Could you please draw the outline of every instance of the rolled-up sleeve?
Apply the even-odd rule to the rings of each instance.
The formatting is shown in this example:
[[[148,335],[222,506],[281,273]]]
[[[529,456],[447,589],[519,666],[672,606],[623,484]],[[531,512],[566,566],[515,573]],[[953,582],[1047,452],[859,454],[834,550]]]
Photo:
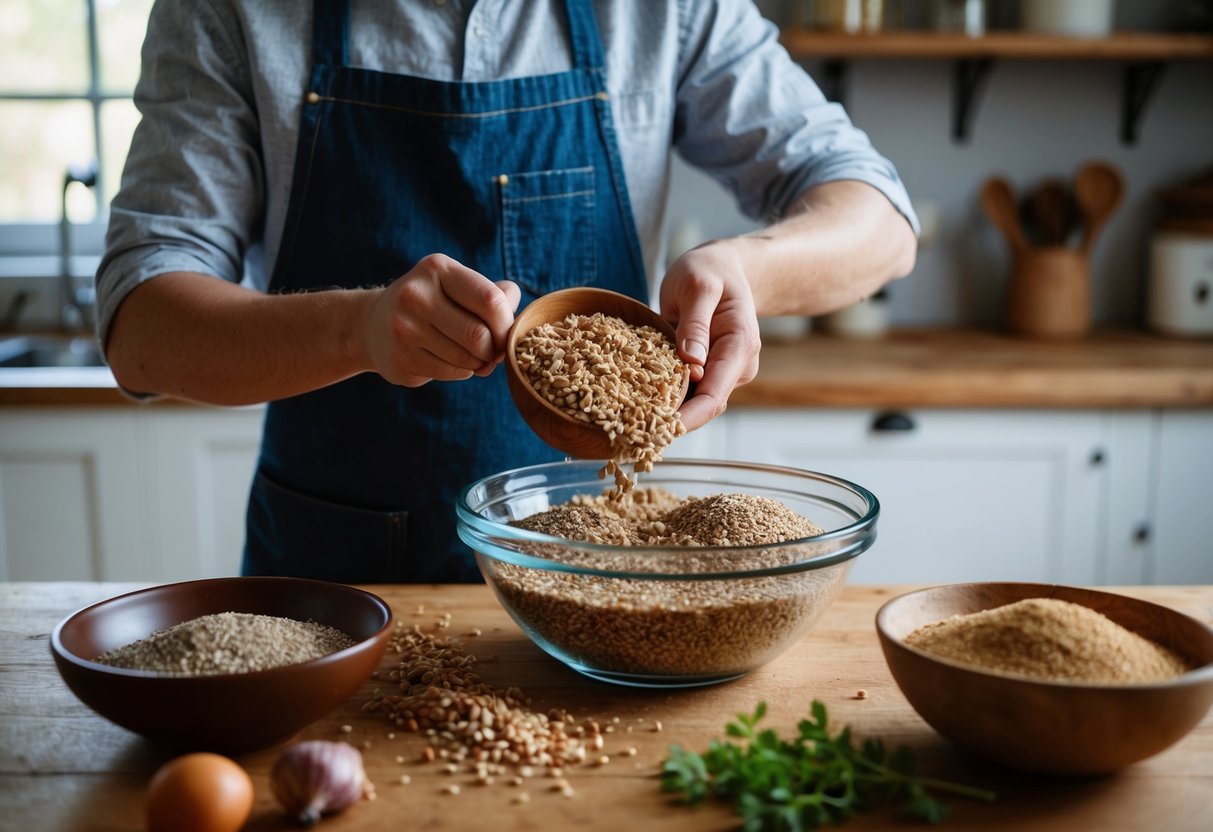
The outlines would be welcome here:
[[[683,3],[674,143],[683,158],[715,179],[735,195],[740,211],[757,220],[773,221],[785,216],[798,194],[811,187],[837,180],[861,180],[882,192],[909,222],[917,234],[920,228],[908,196],[893,164],[874,149],[867,135],[855,126],[841,106],[828,101],[804,69],[794,62],[779,41],[776,26],[763,18],[749,0]]]
[[[256,113],[239,26],[215,14],[210,4],[159,0],[151,13],[142,55],[142,74],[134,95],[142,118],[134,134],[119,190],[111,206],[105,253],[97,271],[98,333],[104,345],[117,306],[135,286],[157,275],[173,271],[194,271],[237,283],[242,277],[244,256],[258,230],[266,198]]]

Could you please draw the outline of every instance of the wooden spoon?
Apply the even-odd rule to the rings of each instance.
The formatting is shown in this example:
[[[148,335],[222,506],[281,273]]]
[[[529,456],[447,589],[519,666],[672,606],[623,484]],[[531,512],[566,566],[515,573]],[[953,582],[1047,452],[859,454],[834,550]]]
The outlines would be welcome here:
[[[981,201],[988,215],[996,227],[1001,231],[1015,254],[1022,254],[1028,247],[1019,219],[1015,198],[1010,183],[1001,177],[995,177],[988,180],[984,185],[981,192]]]
[[[1031,217],[1041,244],[1047,246],[1061,246],[1066,244],[1077,218],[1077,211],[1069,191],[1060,179],[1051,178],[1043,181],[1028,195],[1028,212]]]
[[[1090,251],[1099,232],[1120,204],[1124,191],[1124,183],[1123,178],[1117,169],[1103,162],[1092,162],[1087,164],[1078,172],[1075,183],[1075,193],[1084,221],[1081,250],[1085,253]]]
[[[600,313],[616,317],[633,326],[651,326],[665,334],[673,345],[676,337],[674,328],[647,305],[625,295],[598,288],[578,287],[558,291],[543,296],[530,303],[516,318],[508,337],[504,364],[509,388],[517,409],[531,428],[543,441],[574,458],[593,459],[611,459],[614,453],[607,435],[601,427],[579,421],[544,399],[535,391],[518,364],[517,343],[520,338],[541,324],[561,321],[570,314],[588,315]],[[689,389],[689,367],[683,377],[676,403],[681,404]]]

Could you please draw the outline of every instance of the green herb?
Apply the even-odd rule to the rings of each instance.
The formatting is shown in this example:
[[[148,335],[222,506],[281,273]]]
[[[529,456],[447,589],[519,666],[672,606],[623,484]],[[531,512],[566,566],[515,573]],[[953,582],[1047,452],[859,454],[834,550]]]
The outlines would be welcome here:
[[[831,737],[824,703],[813,700],[810,719],[800,721],[797,736],[790,741],[779,738],[773,730],[757,730],[757,725],[766,713],[766,702],[760,702],[752,715],[740,714],[726,726],[726,733],[741,742],[712,740],[707,752],[700,755],[673,744],[663,765],[662,790],[683,793],[688,804],[699,805],[710,797],[732,803],[747,832],[801,832],[828,823],[837,824],[880,803],[899,801],[902,815],[936,824],[949,814],[950,807],[936,798],[932,792],[944,792],[989,802],[996,798],[993,792],[915,775],[912,752],[903,746],[889,752],[881,740],[866,740],[857,748],[847,726]]]

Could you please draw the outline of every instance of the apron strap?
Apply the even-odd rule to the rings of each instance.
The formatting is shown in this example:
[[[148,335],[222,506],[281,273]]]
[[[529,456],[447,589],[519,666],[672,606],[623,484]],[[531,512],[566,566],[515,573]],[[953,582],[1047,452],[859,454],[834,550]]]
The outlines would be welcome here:
[[[348,36],[350,16],[349,0],[314,0],[312,51],[312,66],[344,67],[348,61]]]
[[[602,70],[606,65],[599,31],[591,0],[565,0],[566,16],[568,20],[573,68],[595,70]]]

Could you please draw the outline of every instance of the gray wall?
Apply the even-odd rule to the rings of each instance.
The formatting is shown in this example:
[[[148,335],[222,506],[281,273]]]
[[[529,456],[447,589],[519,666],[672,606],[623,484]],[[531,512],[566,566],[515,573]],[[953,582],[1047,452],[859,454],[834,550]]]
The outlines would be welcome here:
[[[902,325],[950,324],[999,325],[1009,258],[1006,245],[987,220],[977,200],[982,181],[994,173],[1006,175],[1017,188],[1026,188],[1049,176],[1071,179],[1083,161],[1100,157],[1118,166],[1127,178],[1127,198],[1098,241],[1092,263],[1094,315],[1098,324],[1139,325],[1150,230],[1157,208],[1156,191],[1213,165],[1213,62],[1171,62],[1145,112],[1136,145],[1121,145],[1119,135],[1123,63],[1114,61],[996,61],[979,102],[968,143],[951,142],[952,63],[939,60],[868,60],[850,62],[845,102],[854,121],[869,134],[874,144],[895,162],[916,204],[933,207],[939,218],[938,236],[921,248],[914,274],[890,288],[891,319]],[[669,228],[692,218],[707,236],[734,234],[756,226],[737,212],[730,197],[712,181],[679,161],[675,169]],[[1118,0],[1117,28],[1163,28],[1172,22],[1182,2],[1154,3],[1144,0]],[[789,3],[766,2],[759,5],[776,22],[789,19]],[[991,9],[995,24],[1014,25],[1015,10],[1004,5]],[[805,68],[817,74],[821,63],[806,60]]]

